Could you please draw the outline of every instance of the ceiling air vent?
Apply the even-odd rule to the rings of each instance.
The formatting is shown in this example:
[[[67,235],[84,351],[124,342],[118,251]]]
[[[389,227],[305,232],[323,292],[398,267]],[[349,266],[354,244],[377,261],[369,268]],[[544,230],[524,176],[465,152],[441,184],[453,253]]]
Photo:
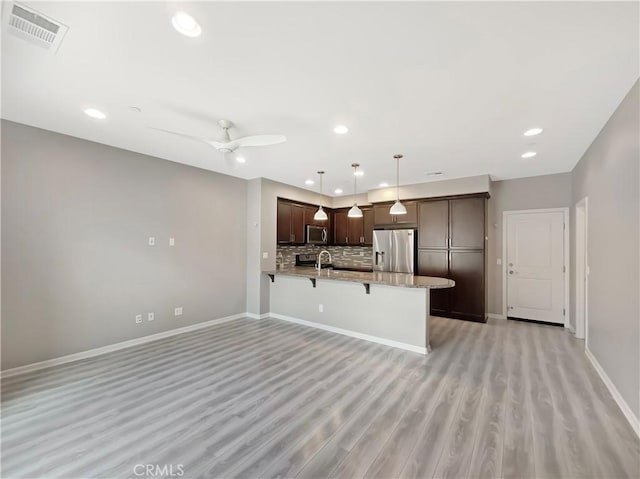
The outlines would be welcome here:
[[[7,31],[17,36],[43,48],[56,52],[62,40],[68,29],[65,25],[39,13],[27,6],[17,3],[13,3],[5,23],[8,26]]]

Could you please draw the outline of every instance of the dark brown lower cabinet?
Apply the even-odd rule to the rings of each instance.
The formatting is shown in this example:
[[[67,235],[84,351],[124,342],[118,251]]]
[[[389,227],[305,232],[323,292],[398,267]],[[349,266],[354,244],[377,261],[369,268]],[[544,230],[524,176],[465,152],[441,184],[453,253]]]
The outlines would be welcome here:
[[[485,266],[484,251],[480,250],[465,251],[453,250],[449,254],[449,277],[455,281],[457,285],[449,291],[449,311],[447,316],[462,319],[485,322],[485,292],[484,276]]]
[[[448,250],[418,250],[418,274],[424,276],[449,277]],[[438,316],[445,316],[449,310],[449,289],[433,289],[431,292],[431,310],[430,314]]]
[[[485,322],[484,265],[484,251],[480,250],[463,251],[459,250],[429,250],[419,249],[418,254],[418,275],[445,277],[455,280],[456,284],[454,288],[446,289],[435,289],[431,291],[431,314],[434,315],[474,321]]]

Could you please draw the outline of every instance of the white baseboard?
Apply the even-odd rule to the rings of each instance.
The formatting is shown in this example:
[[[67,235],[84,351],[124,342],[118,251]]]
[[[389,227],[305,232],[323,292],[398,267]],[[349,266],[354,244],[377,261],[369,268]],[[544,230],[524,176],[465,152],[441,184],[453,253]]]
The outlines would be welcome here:
[[[265,319],[269,317],[269,313],[260,314],[252,313],[247,312],[246,314],[245,312],[246,317],[252,319]]]
[[[427,349],[422,347],[370,335],[353,331],[326,325],[276,313],[269,313],[268,316],[272,318],[286,321],[323,330],[347,336],[368,341],[385,345],[426,355],[427,353]]]
[[[5,370],[0,372],[0,377],[5,378],[50,367],[93,357],[169,337],[205,328],[218,324],[237,319],[244,318],[252,318],[249,314],[243,312],[229,316],[195,324],[121,342],[68,355],[22,366]]]
[[[594,368],[608,389],[615,401],[622,411],[624,415],[637,435],[640,437],[640,422],[628,405],[604,370],[591,351],[587,348],[585,348],[585,354],[592,364]]]
[[[502,315],[503,314],[488,313],[487,316],[489,319],[506,320],[506,316]]]

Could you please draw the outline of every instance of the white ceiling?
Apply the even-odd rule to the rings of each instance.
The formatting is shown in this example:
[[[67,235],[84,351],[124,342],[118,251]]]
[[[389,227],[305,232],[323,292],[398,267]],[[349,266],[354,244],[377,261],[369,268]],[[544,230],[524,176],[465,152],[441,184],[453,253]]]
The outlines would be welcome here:
[[[639,7],[637,2],[553,3],[542,2],[450,3],[180,3],[180,8],[192,14],[204,29],[201,38],[183,37],[172,28],[170,18],[179,8],[171,2],[24,2],[70,27],[57,55],[2,32],[2,117],[7,119],[175,161],[247,178],[264,177],[307,188],[303,183],[319,169],[326,169],[325,192],[341,186],[346,194],[352,192],[351,162],[360,162],[365,173],[358,189],[376,188],[380,181],[395,182],[394,153],[404,153],[401,182],[405,184],[429,181],[425,172],[443,170],[442,179],[485,174],[501,179],[570,171],[639,76]],[[225,117],[238,124],[232,135],[283,133],[289,138],[285,144],[244,150],[247,164],[230,171],[220,154],[205,144],[154,131],[149,126],[215,138],[219,131],[215,122]],[[91,120],[81,110],[92,105],[108,113],[105,121]],[[534,126],[544,127],[543,135],[526,139],[521,133]],[[351,132],[340,137],[331,131],[336,124],[347,124]],[[519,156],[529,148],[539,152],[536,158],[524,160]],[[142,113],[133,112],[129,106],[141,107]]]

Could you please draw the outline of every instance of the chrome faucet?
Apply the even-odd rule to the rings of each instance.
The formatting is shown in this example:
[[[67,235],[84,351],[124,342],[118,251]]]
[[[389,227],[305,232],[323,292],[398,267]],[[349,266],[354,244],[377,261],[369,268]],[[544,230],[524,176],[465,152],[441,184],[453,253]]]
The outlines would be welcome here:
[[[316,266],[315,266],[318,271],[322,270],[321,269],[322,261],[322,256],[325,252],[328,256],[329,260],[329,264],[331,264],[332,260],[332,258],[330,252],[326,250],[322,250],[318,255]]]

